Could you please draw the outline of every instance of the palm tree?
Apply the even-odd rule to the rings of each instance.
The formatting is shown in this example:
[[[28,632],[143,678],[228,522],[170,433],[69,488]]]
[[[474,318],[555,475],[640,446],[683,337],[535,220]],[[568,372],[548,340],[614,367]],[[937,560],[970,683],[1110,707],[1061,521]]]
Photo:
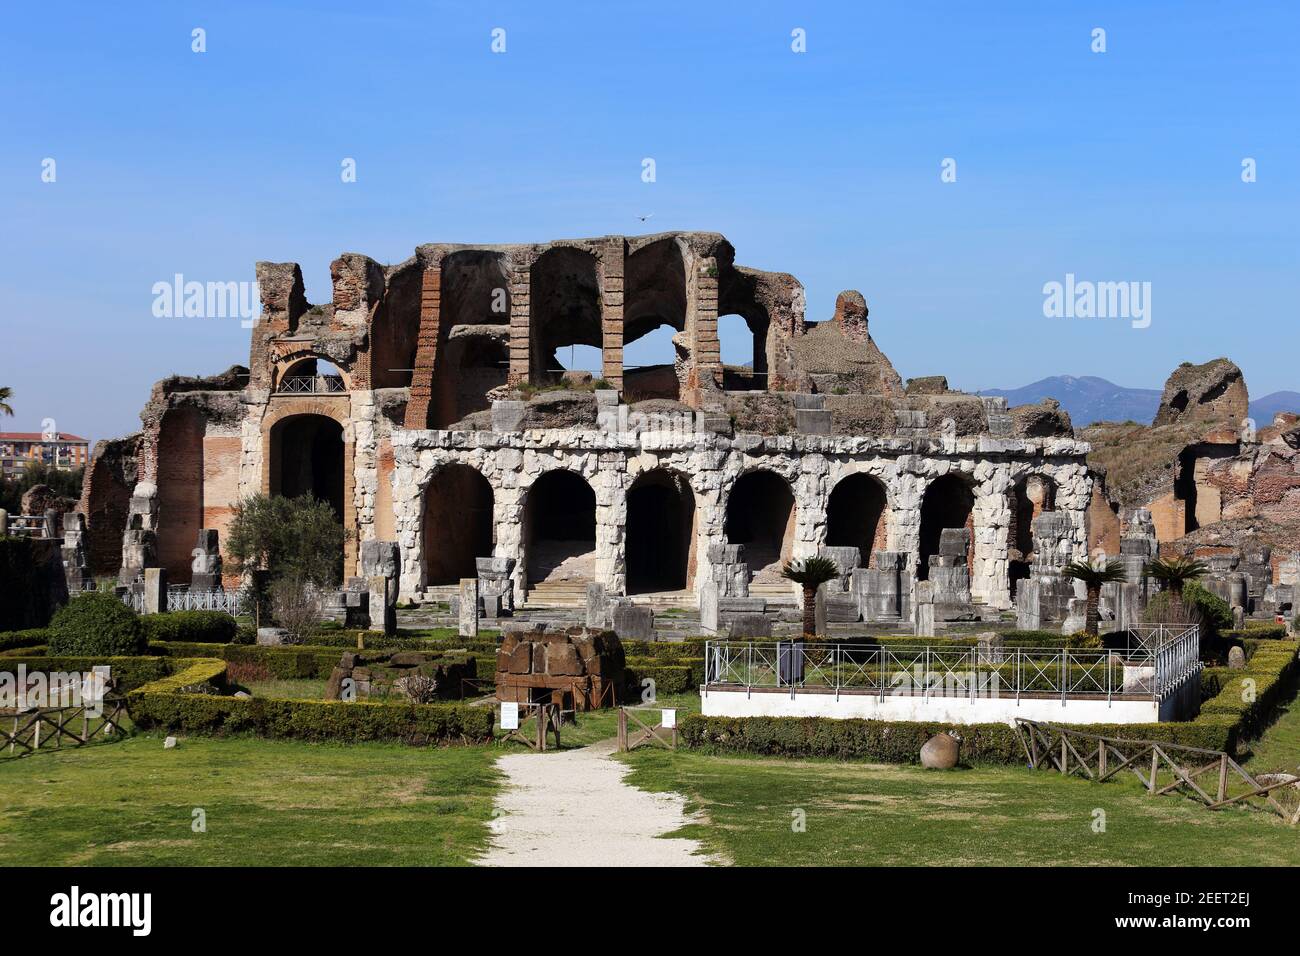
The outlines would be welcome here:
[[[807,638],[816,636],[816,594],[821,585],[840,576],[838,565],[831,559],[819,557],[809,557],[797,562],[787,562],[783,568],[782,575],[786,578],[801,585],[803,590],[803,636]]]
[[[1166,559],[1157,558],[1145,566],[1143,574],[1159,581],[1162,590],[1170,593],[1171,609],[1181,610],[1183,606],[1183,592],[1186,584],[1199,578],[1208,572],[1209,568],[1207,564],[1198,560],[1180,557]]]
[[[1126,574],[1123,564],[1117,559],[1111,559],[1102,564],[1094,565],[1087,561],[1075,561],[1064,567],[1062,573],[1065,577],[1080,581],[1085,585],[1087,597],[1086,602],[1085,633],[1091,636],[1097,636],[1099,625],[1099,602],[1102,586],[1107,583],[1125,581]]]
[[[12,396],[12,388],[8,387],[0,387],[0,412],[11,417],[14,415],[13,407],[8,403]]]

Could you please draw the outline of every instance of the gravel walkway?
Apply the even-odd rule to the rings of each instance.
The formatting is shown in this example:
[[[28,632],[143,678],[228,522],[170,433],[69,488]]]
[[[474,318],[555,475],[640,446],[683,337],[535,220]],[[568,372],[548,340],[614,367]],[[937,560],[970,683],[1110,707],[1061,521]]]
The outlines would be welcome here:
[[[501,757],[496,764],[508,778],[495,808],[493,846],[477,863],[489,866],[702,866],[711,863],[696,840],[658,837],[689,822],[681,795],[650,793],[630,786],[622,779],[631,769],[611,757],[617,745],[611,740],[573,751],[541,754],[512,754]]]

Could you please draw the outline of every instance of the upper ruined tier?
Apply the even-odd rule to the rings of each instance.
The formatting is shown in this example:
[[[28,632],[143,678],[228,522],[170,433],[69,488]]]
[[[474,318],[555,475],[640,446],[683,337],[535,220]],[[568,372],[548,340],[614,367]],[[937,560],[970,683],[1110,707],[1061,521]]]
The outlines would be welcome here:
[[[425,243],[406,261],[387,267],[359,253],[344,253],[331,264],[332,302],[313,306],[305,296],[301,269],[296,263],[257,263],[263,314],[253,333],[249,386],[275,392],[321,387],[347,391],[403,388],[409,395],[399,423],[411,429],[480,425],[495,399],[527,399],[540,388],[615,388],[626,402],[673,402],[731,421],[738,429],[884,435],[957,433],[1025,437],[1071,434],[1068,416],[1052,408],[1026,415],[1008,414],[1004,404],[949,390],[941,377],[928,378],[909,389],[869,333],[867,302],[859,291],[840,292],[833,315],[821,323],[806,320],[804,288],[793,275],[736,265],[734,247],[721,233],[691,231],[511,244]],[[625,364],[624,347],[665,325],[671,330],[672,358],[653,365]],[[752,359],[744,364],[723,364],[718,321],[736,315],[753,340]],[[579,345],[600,349],[600,371],[596,377],[565,368],[567,347]],[[316,375],[321,359],[338,368],[326,383]]]

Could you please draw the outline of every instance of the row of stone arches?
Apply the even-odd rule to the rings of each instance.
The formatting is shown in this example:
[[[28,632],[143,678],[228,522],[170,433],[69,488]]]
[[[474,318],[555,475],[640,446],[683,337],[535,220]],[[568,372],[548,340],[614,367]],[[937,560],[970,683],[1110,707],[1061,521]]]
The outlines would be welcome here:
[[[685,474],[661,467],[637,476],[628,491],[624,546],[628,594],[692,589],[698,564],[699,527],[695,495]],[[520,515],[525,579],[530,586],[557,576],[591,581],[596,544],[596,495],[589,482],[576,472],[557,468],[540,476],[525,494]],[[422,539],[426,585],[446,585],[475,573],[474,558],[494,553],[493,489],[478,470],[455,462],[436,471],[425,490]],[[755,581],[778,581],[781,566],[792,557],[797,515],[795,496],[788,480],[772,470],[759,469],[740,475],[727,496],[723,533],[726,542],[742,545]],[[889,545],[889,498],[883,482],[871,475],[856,472],[837,482],[828,500],[826,544],[859,548],[863,566],[869,565],[872,553]],[[928,557],[938,553],[939,534],[944,527],[971,527],[975,492],[966,480],[952,474],[930,483],[922,509],[920,569],[928,569]]]

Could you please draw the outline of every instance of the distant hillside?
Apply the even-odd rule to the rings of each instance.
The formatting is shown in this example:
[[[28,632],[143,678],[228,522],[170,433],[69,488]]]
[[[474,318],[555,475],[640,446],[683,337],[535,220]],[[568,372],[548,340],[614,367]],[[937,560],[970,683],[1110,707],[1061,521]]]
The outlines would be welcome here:
[[[1250,402],[1249,407],[1250,417],[1255,420],[1257,427],[1264,427],[1271,424],[1276,413],[1280,411],[1286,411],[1300,414],[1300,392],[1290,391],[1279,391],[1258,398]]]
[[[1161,394],[1160,389],[1126,388],[1096,376],[1053,376],[1020,388],[983,390],[979,394],[1005,397],[1011,406],[1039,402],[1045,398],[1055,398],[1070,415],[1073,425],[1078,429],[1097,421],[1133,421],[1143,424],[1150,424],[1159,405]]]

